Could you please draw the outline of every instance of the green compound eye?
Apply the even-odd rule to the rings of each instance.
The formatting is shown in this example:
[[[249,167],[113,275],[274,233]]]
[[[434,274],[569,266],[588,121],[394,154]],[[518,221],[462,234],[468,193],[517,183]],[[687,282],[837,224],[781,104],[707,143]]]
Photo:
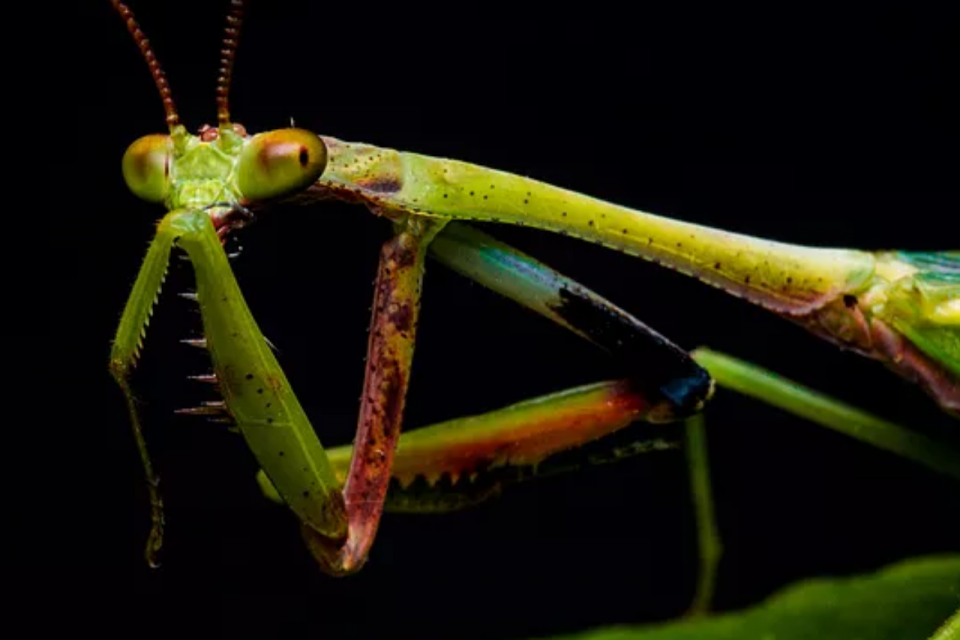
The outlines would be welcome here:
[[[301,129],[289,128],[258,134],[246,142],[240,157],[238,172],[238,187],[245,198],[252,201],[274,198],[294,193],[307,187],[321,177],[327,162],[327,150],[322,140],[314,133]]]
[[[130,145],[123,156],[122,169],[124,179],[129,189],[137,196],[145,201],[157,203],[163,202],[169,190],[170,183],[169,174],[173,151],[173,143],[169,135],[161,134],[151,134],[138,139]]]

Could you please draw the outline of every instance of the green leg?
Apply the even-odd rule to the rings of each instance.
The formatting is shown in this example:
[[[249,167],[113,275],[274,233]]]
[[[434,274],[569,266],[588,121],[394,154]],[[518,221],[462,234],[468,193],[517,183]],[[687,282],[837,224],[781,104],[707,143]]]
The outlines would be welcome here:
[[[650,416],[651,420],[669,422],[682,419],[699,411],[713,392],[713,382],[705,369],[693,360],[687,352],[633,316],[578,283],[530,257],[463,223],[449,223],[431,246],[431,256],[455,271],[558,323],[608,352],[636,385],[652,399],[666,401],[664,415]]]
[[[300,520],[307,545],[326,573],[343,575],[357,571],[364,563],[376,532],[400,426],[412,359],[426,246],[443,224],[417,218],[398,224],[394,236],[385,243],[381,252],[356,445],[343,491],[325,452],[273,354],[244,303],[212,224],[206,215],[186,214],[172,217],[182,234],[178,243],[186,249],[197,273],[198,295],[207,340],[226,405],[267,476]]]
[[[709,460],[705,429],[705,420],[702,413],[685,420],[686,451],[690,476],[689,480],[697,525],[700,568],[697,585],[693,601],[688,611],[689,616],[705,615],[709,612],[715,588],[717,571],[723,550],[722,543],[716,524],[714,507],[710,482]]]
[[[433,239],[431,251],[449,265],[459,265],[477,279],[486,277],[510,289],[517,298],[549,315],[564,326],[611,352],[626,364],[631,377],[578,388],[526,401],[479,416],[461,418],[404,434],[400,438],[393,467],[395,483],[388,501],[395,509],[437,511],[469,504],[500,489],[503,470],[537,469],[541,462],[557,453],[583,445],[640,419],[650,422],[674,422],[699,411],[714,388],[708,375],[687,353],[642,323],[574,282],[545,270],[530,282],[523,281],[524,265],[520,254],[460,224]],[[589,460],[603,463],[651,448],[644,444],[628,446]],[[331,459],[341,479],[350,448],[332,450]],[[414,496],[407,489],[421,476],[430,491]],[[259,476],[266,493],[278,499],[265,474]],[[628,355],[642,359],[645,367],[635,366]],[[478,479],[479,484],[459,483],[462,478]],[[540,286],[537,279],[545,279],[550,285]],[[435,492],[441,479],[448,482]],[[563,286],[559,293],[548,286]],[[650,446],[664,448],[663,442]]]
[[[705,386],[701,380],[683,359],[664,357],[676,347],[625,312],[534,259],[462,223],[450,223],[431,248],[432,255],[451,268],[576,332],[609,350],[615,356],[624,360],[648,390],[665,398],[683,398],[676,391]],[[960,455],[908,430],[833,400],[755,367],[711,351],[701,349],[692,356],[722,386],[728,386],[879,447],[904,455],[933,469],[960,478]],[[703,611],[710,603],[721,546],[714,522],[701,424],[688,425],[688,446],[693,494],[698,524],[701,565],[700,580],[692,612]],[[671,372],[692,372],[685,375],[655,377],[665,364]],[[630,339],[624,339],[617,327],[634,326]],[[699,410],[708,393],[686,406]]]
[[[157,236],[168,236],[188,254],[196,275],[197,297],[203,322],[205,339],[226,408],[258,461],[299,518],[330,538],[344,539],[347,532],[347,516],[340,489],[322,446],[273,353],[268,346],[243,298],[219,239],[207,213],[202,211],[176,211],[167,215],[160,224]]]
[[[169,234],[158,234],[150,246],[122,315],[111,350],[109,366],[112,375],[124,394],[131,424],[146,478],[152,509],[152,525],[144,555],[151,567],[159,566],[158,554],[162,546],[164,521],[162,497],[159,488],[159,478],[154,470],[142,429],[136,402],[129,383],[129,376],[136,363],[152,310],[157,299],[167,270],[173,239]]]
[[[461,418],[400,435],[393,467],[394,481],[387,496],[387,508],[400,511],[433,512],[462,508],[497,494],[507,482],[533,476],[548,457],[620,429],[636,420],[673,421],[697,412],[712,392],[711,378],[697,365],[715,366],[721,355],[700,350],[695,359],[623,311],[583,287],[504,244],[462,224],[450,223],[431,243],[432,255],[461,273],[546,316],[604,348],[623,361],[637,378],[601,383],[530,400],[486,414]],[[722,547],[715,526],[702,422],[697,419],[687,422],[687,448],[693,497],[698,525],[701,569],[692,615],[708,610]],[[345,446],[330,450],[330,459],[340,482],[344,482],[352,448]],[[633,453],[670,446],[656,443],[615,450],[599,462],[615,460]],[[283,502],[265,474],[257,476],[266,495]],[[728,383],[727,371],[717,364],[719,383]],[[889,424],[889,433],[907,434],[906,430]],[[532,473],[505,476],[504,473],[532,468]],[[852,414],[835,417],[842,425]],[[784,380],[787,390],[798,388]],[[817,421],[831,426],[822,416]]]
[[[652,397],[660,397],[673,401],[669,419],[687,418],[686,425],[688,465],[697,525],[700,567],[697,589],[690,614],[705,613],[712,600],[721,544],[714,517],[703,420],[697,413],[713,393],[713,382],[709,374],[676,345],[626,312],[581,285],[519,251],[479,231],[461,223],[451,223],[431,247],[432,255],[451,268],[572,330],[611,353]]]
[[[707,349],[698,349],[691,358],[705,368],[718,384],[741,392],[878,447],[904,456],[939,472],[960,478],[960,454],[903,427],[889,422],[818,393],[753,365]],[[563,303],[575,290],[584,288],[530,257],[462,223],[450,223],[431,248],[432,254],[453,269],[547,317],[566,326]],[[647,355],[643,344],[636,345],[616,339],[608,348],[617,356],[627,358],[638,371],[661,364]],[[612,304],[589,292],[598,308],[614,308]],[[618,310],[617,321],[624,317],[640,323],[624,312]]]
[[[327,456],[274,355],[248,309],[208,214],[202,211],[174,211],[161,221],[152,247],[123,316],[110,366],[126,396],[151,488],[157,483],[147,456],[127,378],[173,245],[184,248],[195,270],[205,338],[226,408],[271,482],[302,523],[314,554],[328,572],[338,575],[354,571],[362,565],[376,529],[399,428],[409,374],[426,244],[442,224],[418,220],[398,226],[396,236],[385,245],[382,252],[356,453],[343,491]],[[154,528],[148,548],[148,558],[155,559],[162,523],[159,500],[155,500]]]
[[[498,494],[507,483],[543,474],[540,465],[553,455],[586,444],[641,419],[650,422],[674,422],[698,412],[714,389],[710,377],[687,353],[630,315],[585,288],[511,248],[467,226],[452,222],[434,240],[430,251],[446,265],[535,310],[612,353],[632,375],[627,379],[598,383],[534,399],[477,416],[461,418],[405,433],[399,439],[393,470],[395,481],[387,498],[388,509],[412,512],[441,512],[468,506]],[[711,600],[720,542],[714,525],[702,421],[693,417],[688,424],[688,451],[701,544],[702,571],[695,609],[704,610]],[[651,443],[636,443],[586,458],[589,463],[609,462],[646,451],[671,447],[662,441]],[[351,452],[349,446],[330,450],[330,460],[342,480]],[[262,471],[257,478],[266,496],[282,503],[282,499]]]
[[[898,454],[945,475],[960,479],[960,452],[954,451],[917,433],[829,397],[757,366],[715,351],[701,348],[694,351],[694,358],[710,372],[720,386],[745,394],[826,427],[890,452]]]

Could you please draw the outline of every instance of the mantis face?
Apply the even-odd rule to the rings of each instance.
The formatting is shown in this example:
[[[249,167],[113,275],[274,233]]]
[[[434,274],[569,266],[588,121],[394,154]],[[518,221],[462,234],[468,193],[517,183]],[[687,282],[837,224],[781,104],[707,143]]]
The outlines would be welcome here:
[[[226,128],[203,127],[198,135],[188,134],[182,126],[175,127],[171,134],[153,134],[141,137],[129,146],[123,157],[122,168],[126,184],[135,195],[148,202],[164,203],[168,210],[182,209],[202,209],[218,205],[233,207],[292,195],[317,181],[325,170],[328,156],[326,146],[316,134],[306,130],[294,128],[281,129],[249,136],[242,126],[235,124]]]

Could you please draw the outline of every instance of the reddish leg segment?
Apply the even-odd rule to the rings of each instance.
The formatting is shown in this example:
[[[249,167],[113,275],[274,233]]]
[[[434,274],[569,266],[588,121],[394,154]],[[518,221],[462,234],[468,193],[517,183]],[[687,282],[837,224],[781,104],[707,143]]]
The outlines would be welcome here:
[[[369,335],[367,365],[355,448],[344,489],[349,526],[346,540],[329,540],[306,525],[301,528],[308,547],[327,572],[342,576],[356,571],[363,565],[375,537],[390,479],[394,453],[400,432],[413,355],[425,258],[429,242],[443,226],[444,222],[418,217],[397,224],[397,233],[382,246],[375,288],[373,315]]]

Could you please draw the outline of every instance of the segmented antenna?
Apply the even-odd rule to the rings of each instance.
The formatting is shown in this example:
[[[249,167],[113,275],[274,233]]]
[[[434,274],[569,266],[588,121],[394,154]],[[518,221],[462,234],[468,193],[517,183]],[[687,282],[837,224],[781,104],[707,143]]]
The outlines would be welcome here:
[[[158,90],[161,96],[166,114],[166,121],[171,131],[179,124],[179,118],[172,97],[171,91],[164,73],[151,48],[148,40],[137,23],[131,10],[124,3],[117,0],[110,0],[113,6],[124,20],[129,32],[133,37],[147,63]]]
[[[244,4],[243,0],[231,0],[230,10],[227,16],[222,48],[219,73],[217,83],[217,99],[218,125],[221,129],[230,124],[230,118],[228,98],[240,30],[242,23]]]

